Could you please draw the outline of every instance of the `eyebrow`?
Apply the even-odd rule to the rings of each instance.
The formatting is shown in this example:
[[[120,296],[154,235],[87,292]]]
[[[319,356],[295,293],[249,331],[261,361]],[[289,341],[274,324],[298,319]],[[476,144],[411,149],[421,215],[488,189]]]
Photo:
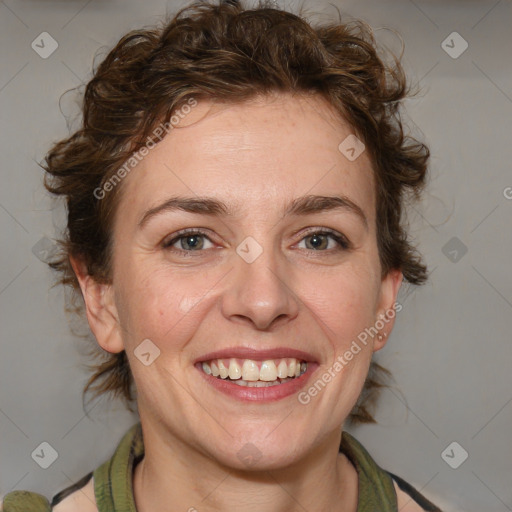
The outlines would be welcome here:
[[[146,211],[141,218],[138,225],[140,229],[152,218],[162,213],[180,210],[185,212],[216,217],[236,215],[240,208],[233,208],[224,202],[214,198],[206,197],[189,197],[177,196],[168,199],[162,203]],[[368,230],[368,221],[362,209],[355,203],[346,196],[330,196],[306,195],[293,200],[284,208],[283,217],[288,216],[302,216],[339,210],[354,214],[362,221],[366,230]]]

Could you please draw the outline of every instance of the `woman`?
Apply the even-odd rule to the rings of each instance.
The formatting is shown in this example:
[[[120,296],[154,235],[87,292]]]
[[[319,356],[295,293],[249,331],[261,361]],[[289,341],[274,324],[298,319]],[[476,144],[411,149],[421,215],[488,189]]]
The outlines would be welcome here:
[[[48,190],[67,199],[68,231],[62,258],[52,263],[64,282],[81,291],[89,325],[106,357],[85,388],[135,399],[141,422],[128,431],[111,459],[50,501],[34,493],[12,492],[4,498],[3,510],[107,511],[242,510],[433,511],[439,509],[398,476],[380,468],[357,440],[342,430],[349,421],[373,421],[368,406],[369,392],[380,385],[371,355],[385,346],[400,308],[396,298],[403,279],[418,285],[426,280],[426,269],[399,222],[407,192],[418,198],[426,177],[428,148],[403,134],[398,108],[407,91],[401,64],[381,61],[369,29],[363,23],[312,28],[302,17],[264,5],[249,10],[237,3],[209,4],[200,2],[182,10],[162,29],[134,31],[123,38],[100,65],[85,91],[82,128],[47,154]]]

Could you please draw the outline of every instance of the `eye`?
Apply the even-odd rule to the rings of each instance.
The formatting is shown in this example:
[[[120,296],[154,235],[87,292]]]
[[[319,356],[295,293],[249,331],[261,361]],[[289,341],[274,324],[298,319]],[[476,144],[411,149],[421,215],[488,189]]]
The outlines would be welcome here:
[[[200,252],[205,249],[209,249],[214,246],[206,233],[198,229],[190,228],[177,233],[169,240],[163,242],[161,247],[177,252],[185,253]],[[299,247],[307,250],[325,252],[344,250],[349,250],[351,247],[350,242],[341,234],[331,230],[314,228],[317,229],[309,232],[299,243],[305,242],[306,247]],[[330,244],[329,240],[334,241],[334,244]]]
[[[170,240],[164,241],[162,245],[166,250],[172,248],[177,251],[194,252],[213,247],[212,242],[203,231],[190,229],[188,230],[184,230],[178,233]],[[209,246],[205,245],[205,239],[212,245]],[[173,248],[177,244],[179,245]]]
[[[324,229],[310,232],[299,242],[305,241],[306,249],[316,251],[320,250],[321,251],[333,249],[335,250],[347,250],[351,247],[349,241],[342,235],[333,231]],[[329,239],[334,240],[334,247],[329,246]],[[308,239],[311,241],[308,243]]]

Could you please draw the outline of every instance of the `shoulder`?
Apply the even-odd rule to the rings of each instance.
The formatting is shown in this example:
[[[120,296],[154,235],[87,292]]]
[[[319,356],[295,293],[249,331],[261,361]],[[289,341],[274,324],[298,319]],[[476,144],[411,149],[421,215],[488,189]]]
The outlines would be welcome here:
[[[394,503],[396,498],[397,507],[400,512],[442,512],[439,508],[428,500],[410,484],[401,478],[378,465],[361,443],[348,432],[343,431],[340,451],[346,454],[357,469],[360,483],[365,491],[366,499],[371,502]]]
[[[112,474],[126,474],[130,467],[131,461],[143,453],[142,431],[140,421],[130,427],[119,443],[112,457],[105,462],[94,471],[89,473],[76,483],[60,492],[54,496],[51,504],[53,512],[98,512],[95,493],[95,478],[98,485],[103,489],[108,489],[107,494],[112,492]],[[104,501],[105,497],[101,495],[100,499]]]
[[[94,491],[94,482],[92,477],[84,486],[70,493],[55,505],[52,508],[53,512],[98,512],[98,507],[97,509]]]
[[[396,475],[388,472],[393,482],[397,498],[398,511],[403,512],[442,512],[441,509],[429,501],[426,497],[421,494],[410,484]]]
[[[129,465],[130,457],[138,457],[144,453],[141,426],[140,422],[132,426],[124,436],[117,448],[113,457],[100,466],[96,470],[89,473],[77,482],[61,491],[54,496],[51,502],[45,497],[35,492],[23,491],[13,491],[0,498],[0,512],[91,512],[98,512],[95,495],[94,482],[94,477],[97,473],[100,484],[103,478],[110,484],[110,473],[105,474],[100,471],[110,467],[112,460],[117,456],[119,466],[119,459]]]
[[[49,502],[43,495],[33,492],[18,490],[7,493],[0,504],[0,511],[7,512],[17,512],[22,510],[24,512],[51,512],[51,507]]]
[[[397,497],[397,507],[400,512],[426,512],[427,509],[422,508],[414,499],[404,491],[401,490],[398,485],[394,480],[393,482]]]
[[[3,500],[0,500],[0,512],[18,512],[21,510],[28,512],[98,512],[95,499],[93,478],[90,478],[86,484],[77,488],[76,484],[56,495],[51,504],[45,497],[35,492],[23,491],[13,491],[4,496]]]

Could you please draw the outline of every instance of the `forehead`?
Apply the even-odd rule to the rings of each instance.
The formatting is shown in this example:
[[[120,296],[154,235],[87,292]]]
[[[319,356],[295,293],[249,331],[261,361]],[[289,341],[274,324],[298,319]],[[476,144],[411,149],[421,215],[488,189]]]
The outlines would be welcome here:
[[[269,212],[301,195],[346,195],[363,209],[370,223],[374,223],[374,180],[370,161],[364,150],[355,160],[347,158],[345,139],[355,136],[354,130],[319,96],[295,96],[283,94],[270,97],[260,97],[242,103],[230,104],[201,101],[180,118],[179,122],[134,168],[124,180],[120,208],[129,201],[131,212],[149,208],[172,196],[181,195],[219,198],[231,207],[232,213],[245,216],[264,204]]]

